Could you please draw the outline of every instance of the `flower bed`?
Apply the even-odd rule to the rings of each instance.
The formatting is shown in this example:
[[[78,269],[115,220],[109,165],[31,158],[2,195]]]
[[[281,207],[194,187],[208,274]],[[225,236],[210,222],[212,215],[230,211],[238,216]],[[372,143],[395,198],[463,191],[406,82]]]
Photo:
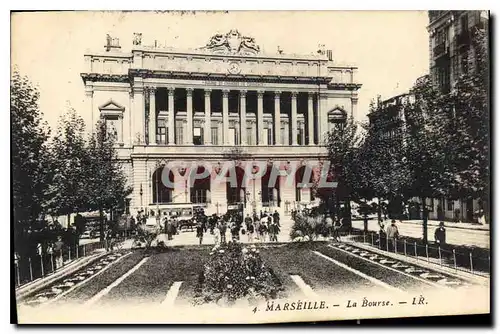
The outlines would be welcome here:
[[[204,264],[204,268],[200,273],[194,304],[217,303],[222,303],[233,304],[238,300],[242,300],[246,299],[251,305],[260,300],[276,299],[279,292],[283,290],[282,284],[271,268],[267,266],[262,260],[260,256],[259,251],[254,245],[248,248],[244,247],[239,243],[230,242],[222,246],[217,246],[212,249],[209,260]]]

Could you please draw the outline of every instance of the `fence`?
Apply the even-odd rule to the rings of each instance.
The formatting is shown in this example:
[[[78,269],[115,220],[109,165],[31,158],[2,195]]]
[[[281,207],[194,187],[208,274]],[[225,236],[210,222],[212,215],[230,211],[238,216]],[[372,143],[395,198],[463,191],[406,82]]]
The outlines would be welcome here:
[[[61,256],[53,253],[44,253],[30,257],[24,258],[15,258],[15,281],[16,287],[19,287],[40,278],[42,278],[50,275],[71,263],[75,260],[89,255],[95,252],[96,250],[105,248],[105,243],[98,241],[99,242],[88,243],[90,244],[69,246],[63,247]]]
[[[423,242],[401,237],[397,239],[390,239],[372,231],[368,232],[353,230],[348,233],[351,240],[372,246],[382,250],[399,254],[416,259],[418,261],[422,261],[432,263],[451,268],[457,271],[465,271],[482,276],[487,276],[490,272],[490,257],[485,250],[462,247],[455,247],[451,245],[424,244]]]

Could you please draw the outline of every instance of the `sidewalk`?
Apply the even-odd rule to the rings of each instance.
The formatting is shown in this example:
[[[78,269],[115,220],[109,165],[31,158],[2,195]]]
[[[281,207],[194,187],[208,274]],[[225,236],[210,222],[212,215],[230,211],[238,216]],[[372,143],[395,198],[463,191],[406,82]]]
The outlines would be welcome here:
[[[491,229],[490,228],[489,224],[482,225],[480,224],[464,223],[444,222],[446,228],[455,228],[460,229],[477,230],[488,231]],[[422,225],[424,221],[420,220],[403,220],[402,223],[415,224],[417,224]],[[428,220],[428,226],[435,226],[435,227],[439,226],[440,221],[434,220]]]
[[[106,253],[104,249],[98,250],[93,254],[88,256],[82,257],[67,263],[67,264],[54,272],[42,278],[37,279],[21,286],[16,289],[16,297],[20,299],[29,294],[37,290],[39,290],[57,280],[65,276],[70,275],[74,272],[78,270],[89,263],[105,255]]]

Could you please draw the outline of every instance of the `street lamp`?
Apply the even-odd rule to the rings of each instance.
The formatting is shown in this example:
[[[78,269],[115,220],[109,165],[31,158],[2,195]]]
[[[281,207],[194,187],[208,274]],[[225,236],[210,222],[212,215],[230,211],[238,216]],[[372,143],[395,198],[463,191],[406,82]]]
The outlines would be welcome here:
[[[143,210],[143,193],[142,182],[140,185],[140,192],[139,190],[141,205],[141,210]]]

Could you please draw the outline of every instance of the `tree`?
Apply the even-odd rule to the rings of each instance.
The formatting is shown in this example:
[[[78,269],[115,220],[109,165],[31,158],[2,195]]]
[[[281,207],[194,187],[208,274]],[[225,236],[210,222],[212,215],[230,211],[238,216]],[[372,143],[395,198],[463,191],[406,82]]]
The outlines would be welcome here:
[[[86,189],[88,196],[88,202],[92,210],[98,210],[100,214],[100,229],[101,241],[104,237],[104,210],[108,210],[112,211],[123,205],[126,197],[132,192],[131,188],[127,186],[126,177],[117,158],[117,152],[115,148],[115,138],[110,134],[107,131],[105,122],[99,121],[96,126],[96,131],[91,137],[87,147],[87,170],[89,176],[86,183]]]
[[[72,107],[68,107],[67,112],[60,117],[56,134],[51,145],[54,160],[53,167],[54,176],[50,187],[52,196],[50,204],[50,209],[52,214],[57,216],[64,215],[68,215],[68,223],[71,214],[88,210],[87,202],[88,198],[85,192],[85,185],[89,176],[86,165],[88,159],[86,155],[85,143],[85,125],[83,120]]]
[[[406,192],[408,197],[417,197],[421,199],[423,210],[423,240],[427,243],[427,230],[428,210],[426,206],[426,199],[445,196],[449,191],[450,184],[452,177],[450,154],[447,150],[450,140],[449,136],[452,113],[443,102],[445,98],[431,83],[430,78],[426,77],[415,85],[411,92],[415,98],[415,102],[407,105],[405,109],[407,137],[406,157],[408,172],[411,181]]]
[[[19,225],[30,225],[45,212],[48,196],[48,186],[51,177],[50,168],[51,159],[47,143],[50,134],[50,130],[46,124],[42,122],[42,114],[38,106],[39,90],[33,86],[28,77],[23,76],[16,70],[12,73],[10,93],[11,97],[11,119],[12,141],[11,145],[12,167],[12,185],[13,197],[14,229]]]
[[[359,150],[362,139],[361,135],[358,131],[358,125],[351,116],[343,123],[335,124],[334,128],[327,133],[326,143],[330,168],[326,177],[327,182],[336,181],[338,186],[334,189],[324,189],[315,184],[317,196],[326,204],[328,208],[333,207],[333,212],[339,214],[339,200],[345,200],[349,211],[351,198],[355,197],[359,197],[359,190],[363,188],[359,175]]]
[[[451,160],[453,177],[450,194],[456,198],[480,198],[487,206],[489,202],[489,140],[490,122],[489,109],[489,72],[488,39],[486,30],[475,27],[471,33],[471,47],[469,51],[469,57],[465,59],[463,65],[464,73],[460,75],[452,91],[445,100],[446,108],[453,110],[453,118],[450,124],[450,139],[448,143],[448,151],[453,155]]]
[[[383,110],[381,108],[380,97],[376,106],[373,100],[370,106],[370,113],[374,118],[372,124],[365,126],[367,135],[360,150],[360,155],[361,177],[364,181],[366,198],[376,197],[380,200],[377,208],[379,220],[382,216],[380,199],[388,199],[393,208],[398,206],[398,210],[392,209],[391,214],[397,214],[401,212],[401,204],[404,200],[404,192],[408,185],[409,180],[408,175],[408,167],[405,159],[406,135],[404,129],[404,121],[400,118],[402,105],[392,105]],[[394,117],[388,122],[383,118]],[[382,117],[383,119],[377,121],[376,117]]]

